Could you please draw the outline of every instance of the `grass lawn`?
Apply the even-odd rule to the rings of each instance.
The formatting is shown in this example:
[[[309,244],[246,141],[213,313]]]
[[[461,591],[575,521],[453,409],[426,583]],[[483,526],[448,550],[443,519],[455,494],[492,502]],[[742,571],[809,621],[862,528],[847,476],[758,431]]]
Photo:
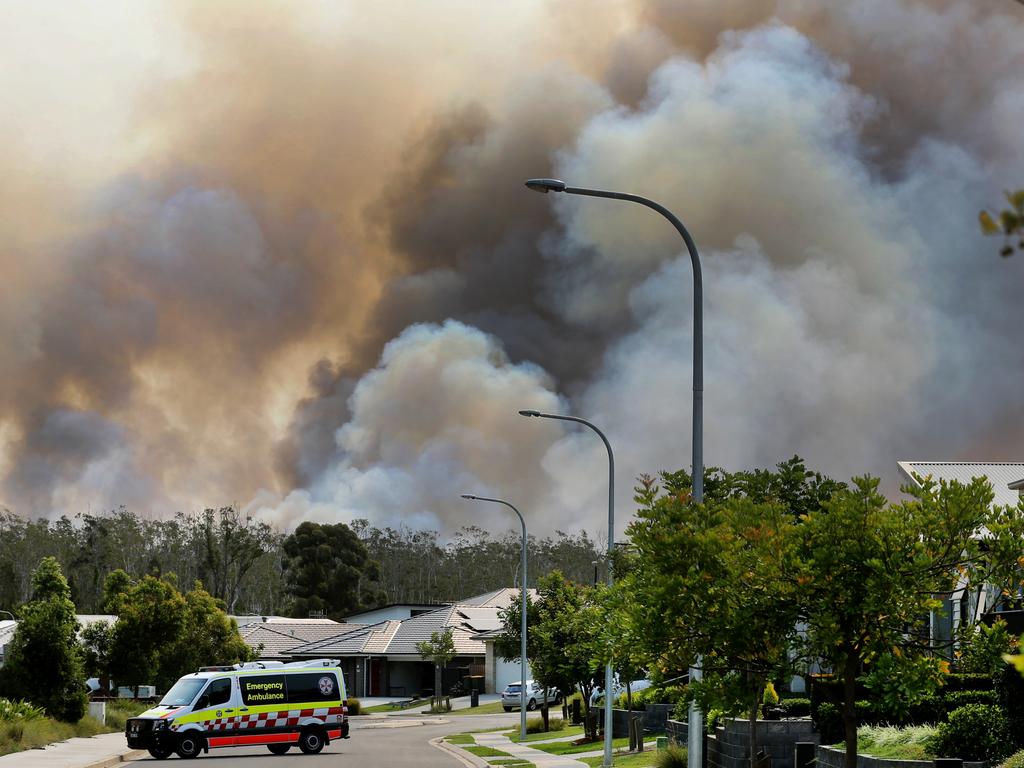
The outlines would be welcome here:
[[[614,758],[614,764],[615,768],[650,768],[655,765],[657,750],[647,750],[643,753],[634,755],[616,755]],[[603,756],[579,758],[584,763],[595,768],[600,768],[603,760]]]
[[[574,753],[586,752],[603,749],[603,740],[589,743],[577,745],[570,742],[556,742],[544,744],[535,744],[533,748],[557,755],[576,754]],[[614,739],[612,743],[613,750],[629,746],[629,737],[622,737],[624,738]]]
[[[400,707],[396,707],[389,703],[372,706],[361,710],[361,714],[366,713],[382,713],[402,711],[406,711],[423,707],[425,705],[429,705],[430,699],[418,699],[406,706]]]
[[[494,748],[483,746],[470,745],[468,746],[461,746],[460,748],[477,756],[483,758],[499,757],[514,758],[511,754]]]
[[[576,726],[562,729],[558,731],[553,730],[546,733],[528,733],[526,741],[531,742],[572,736],[579,737],[583,735],[583,726]],[[518,728],[502,733],[511,740],[518,743],[519,742],[520,730]]]

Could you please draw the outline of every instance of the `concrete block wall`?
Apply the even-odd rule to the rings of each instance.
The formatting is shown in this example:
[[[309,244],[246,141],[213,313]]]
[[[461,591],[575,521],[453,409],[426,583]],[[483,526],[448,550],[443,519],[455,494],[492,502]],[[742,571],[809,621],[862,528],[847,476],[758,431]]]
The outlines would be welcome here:
[[[771,759],[772,768],[794,768],[794,750],[797,742],[809,742],[818,743],[819,739],[809,718],[777,721],[756,721],[756,750],[765,752]],[[715,734],[708,737],[706,751],[708,768],[748,768],[750,759],[749,724],[746,720],[726,719],[723,725],[717,728]]]

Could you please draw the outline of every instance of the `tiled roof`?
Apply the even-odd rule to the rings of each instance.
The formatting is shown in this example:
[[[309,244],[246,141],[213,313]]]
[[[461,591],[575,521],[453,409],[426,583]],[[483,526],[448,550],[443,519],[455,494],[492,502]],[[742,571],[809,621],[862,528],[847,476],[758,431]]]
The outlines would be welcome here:
[[[416,644],[429,640],[434,632],[443,631],[447,626],[452,628],[456,654],[460,656],[485,656],[485,646],[479,634],[500,629],[499,611],[520,597],[517,588],[505,588],[474,597],[399,621],[391,620],[341,633],[327,639],[293,647],[289,654],[295,656],[349,656],[382,655],[419,656]],[[535,590],[528,590],[535,596]]]
[[[994,494],[994,504],[1016,506],[1020,499],[1019,494],[1007,486],[1024,478],[1024,463],[1006,462],[987,463],[979,462],[947,462],[901,461],[897,463],[904,476],[916,484],[919,484],[915,474],[923,478],[929,476],[936,480],[957,481],[968,484],[974,477],[986,477],[991,484]]]
[[[261,658],[271,659],[287,657],[290,650],[298,646],[332,637],[361,627],[363,625],[338,623],[330,620],[275,619],[273,620],[253,622],[240,627],[240,633],[247,644],[255,649],[262,644]]]

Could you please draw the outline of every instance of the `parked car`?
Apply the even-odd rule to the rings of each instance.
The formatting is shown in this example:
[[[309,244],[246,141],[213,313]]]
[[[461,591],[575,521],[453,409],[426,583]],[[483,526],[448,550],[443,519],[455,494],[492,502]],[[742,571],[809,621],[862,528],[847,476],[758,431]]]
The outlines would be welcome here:
[[[649,688],[653,684],[651,680],[645,678],[632,681],[629,683],[630,692],[635,694],[639,691]],[[591,707],[601,704],[604,698],[604,694],[603,687],[595,687],[590,698],[590,703]],[[626,685],[619,680],[618,676],[615,676],[613,683],[613,697],[617,697],[626,692]]]
[[[545,700],[545,688],[533,680],[528,680],[526,686],[527,710],[534,711],[540,704],[557,704],[561,698],[561,694],[557,688],[546,688],[547,695]],[[508,685],[501,694],[501,702],[505,712],[509,712],[520,707],[521,701],[521,684],[517,682]]]

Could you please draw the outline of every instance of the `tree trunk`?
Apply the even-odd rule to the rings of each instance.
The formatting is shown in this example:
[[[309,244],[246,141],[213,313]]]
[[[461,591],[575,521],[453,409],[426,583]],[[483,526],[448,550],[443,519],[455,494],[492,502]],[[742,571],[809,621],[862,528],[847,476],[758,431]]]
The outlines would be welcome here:
[[[856,703],[856,678],[858,667],[856,659],[852,653],[848,655],[843,674],[843,716],[845,747],[845,768],[857,768],[857,723],[855,701]]]
[[[756,768],[756,756],[757,752],[756,735],[756,728],[758,709],[758,703],[756,700],[750,709],[748,719],[749,760],[750,768]]]

